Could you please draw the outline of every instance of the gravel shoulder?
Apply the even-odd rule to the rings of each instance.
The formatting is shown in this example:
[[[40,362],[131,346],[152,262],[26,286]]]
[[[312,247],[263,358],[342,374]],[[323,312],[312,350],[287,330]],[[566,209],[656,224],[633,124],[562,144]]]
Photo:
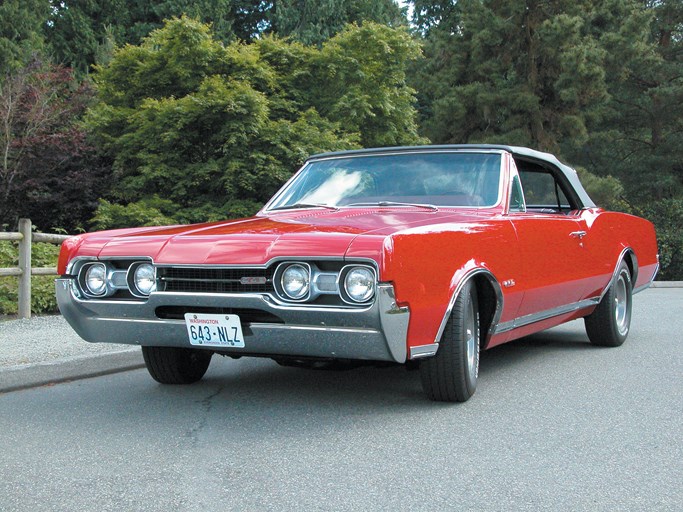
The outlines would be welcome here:
[[[134,351],[139,351],[139,347],[128,345],[96,343],[89,343],[80,338],[60,315],[35,317],[28,319],[12,320],[0,322],[0,368],[5,369],[9,367],[31,364],[49,363],[64,359],[97,356],[105,354]]]

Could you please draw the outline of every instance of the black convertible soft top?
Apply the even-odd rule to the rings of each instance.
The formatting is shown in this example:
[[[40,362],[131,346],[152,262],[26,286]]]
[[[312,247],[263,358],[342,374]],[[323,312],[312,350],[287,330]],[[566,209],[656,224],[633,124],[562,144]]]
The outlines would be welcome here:
[[[501,145],[477,144],[462,144],[458,145],[441,145],[405,146],[374,148],[324,153],[313,155],[306,162],[323,159],[348,156],[357,156],[365,154],[396,152],[413,152],[443,150],[501,150],[510,153],[518,161],[536,163],[559,172],[567,183],[572,187],[576,199],[582,208],[592,208],[597,206],[588,195],[580,181],[575,170],[559,161],[554,155],[524,147]]]

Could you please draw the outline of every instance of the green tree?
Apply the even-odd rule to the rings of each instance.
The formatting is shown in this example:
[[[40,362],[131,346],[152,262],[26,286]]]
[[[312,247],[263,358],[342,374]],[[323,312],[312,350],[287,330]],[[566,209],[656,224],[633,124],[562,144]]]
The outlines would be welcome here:
[[[367,21],[362,26],[350,25],[343,31],[323,45],[316,70],[321,79],[317,86],[312,88],[314,105],[321,114],[334,121],[344,125],[347,129],[361,133],[361,143],[364,147],[420,144],[428,141],[418,135],[415,111],[415,90],[407,85],[406,70],[410,63],[418,60],[421,54],[420,47],[405,28],[394,29]]]
[[[227,0],[166,0],[154,2],[133,2],[126,0],[113,0],[105,2],[94,0],[50,0],[51,10],[49,21],[45,26],[45,32],[56,62],[75,68],[80,74],[89,72],[93,64],[106,62],[107,54],[113,45],[137,44],[153,30],[161,27],[164,19],[184,14],[211,24],[217,37],[226,42],[233,37],[232,22],[232,11],[234,2]]]
[[[425,1],[416,5],[420,29],[426,36],[427,63],[417,74],[416,83],[421,84],[421,99],[425,134],[436,142],[500,142],[525,145],[557,153],[562,140],[570,140],[578,146],[587,139],[587,118],[608,95],[603,64],[605,53],[592,34],[593,1],[562,0],[555,2],[503,0],[461,0],[456,3],[444,2],[429,6]]]
[[[654,200],[683,197],[683,4],[677,1],[664,0],[655,2],[606,2],[602,21],[618,28],[600,36],[601,42],[607,51],[605,68],[610,79],[608,83],[609,101],[605,102],[591,129],[590,142],[571,156],[574,160],[592,168],[597,174],[611,174],[620,178],[631,201],[641,204]]]
[[[349,27],[319,49],[266,36],[248,45],[236,42],[226,46],[213,38],[209,27],[189,18],[175,18],[143,40],[140,46],[128,45],[116,51],[110,65],[99,67],[94,77],[100,101],[86,116],[92,139],[113,161],[117,185],[110,199],[117,204],[136,203],[146,220],[165,215],[181,222],[219,219],[253,213],[311,153],[358,147],[359,142],[407,143],[418,141],[411,91],[405,84],[405,65],[420,52],[406,31],[370,24]],[[96,220],[99,226],[131,221],[109,203],[101,203]]]
[[[275,3],[274,11],[271,17],[271,31],[282,37],[291,37],[305,44],[320,45],[338,33],[348,24],[369,21],[392,26],[406,25],[407,21],[404,13],[393,0],[326,0],[318,2],[312,2],[305,0],[282,0]]]
[[[246,42],[250,42],[256,40],[265,33],[271,31],[271,21],[272,13],[275,7],[275,1],[261,0],[232,0],[230,15],[233,22],[233,30],[236,37],[240,40]]]
[[[27,64],[34,53],[41,51],[44,44],[42,32],[42,27],[48,15],[49,0],[3,0],[0,4],[0,85],[7,75]]]
[[[683,199],[677,199],[666,199],[649,203],[639,213],[653,222],[656,227],[659,246],[660,263],[661,267],[658,279],[665,280],[683,280],[683,231],[681,227],[683,223]]]

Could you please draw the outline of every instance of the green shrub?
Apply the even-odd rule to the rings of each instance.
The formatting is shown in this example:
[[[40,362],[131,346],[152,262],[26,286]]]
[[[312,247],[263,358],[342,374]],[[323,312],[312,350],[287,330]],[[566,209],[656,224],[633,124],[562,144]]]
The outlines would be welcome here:
[[[32,313],[53,313],[58,311],[54,286],[55,276],[32,276]],[[12,315],[17,314],[18,304],[18,277],[1,277],[0,282],[0,315]],[[45,243],[34,243],[32,247],[32,267],[56,267],[59,251],[59,246]],[[0,241],[0,268],[18,266],[18,242]]]
[[[660,271],[658,275],[658,280],[683,280],[683,229],[683,199],[667,199],[651,203],[643,208],[642,215],[654,223],[656,228],[660,255]]]

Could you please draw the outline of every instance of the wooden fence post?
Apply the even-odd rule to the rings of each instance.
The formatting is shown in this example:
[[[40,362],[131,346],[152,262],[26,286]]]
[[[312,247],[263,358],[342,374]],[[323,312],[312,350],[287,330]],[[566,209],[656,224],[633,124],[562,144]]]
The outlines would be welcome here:
[[[20,318],[31,318],[31,256],[32,232],[31,221],[28,219],[19,219],[19,228],[22,238],[19,242],[19,267],[23,273],[19,277],[18,300],[18,314]]]

